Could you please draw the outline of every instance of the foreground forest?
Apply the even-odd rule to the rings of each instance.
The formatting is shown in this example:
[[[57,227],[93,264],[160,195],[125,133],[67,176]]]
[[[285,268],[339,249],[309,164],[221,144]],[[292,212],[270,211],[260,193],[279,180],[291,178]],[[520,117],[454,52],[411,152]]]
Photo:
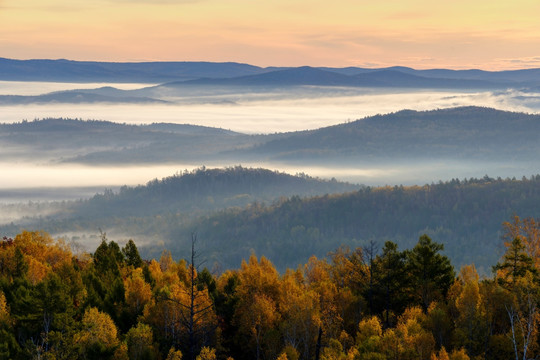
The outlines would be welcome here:
[[[340,247],[323,258],[312,257],[303,265],[280,274],[269,260],[253,255],[237,269],[215,274],[203,267],[206,260],[198,255],[196,234],[191,234],[191,246],[184,249],[185,260],[173,259],[169,251],[164,251],[159,260],[143,261],[134,242],[130,241],[122,248],[102,234],[102,242],[93,254],[74,252],[61,240],[55,240],[42,231],[24,231],[13,239],[4,237],[0,244],[0,359],[187,359],[208,360],[223,359],[292,360],[423,359],[427,360],[506,359],[531,359],[540,354],[538,331],[540,294],[540,223],[531,218],[515,218],[503,224],[505,254],[493,268],[493,277],[480,278],[474,265],[463,266],[457,274],[449,259],[442,254],[443,246],[426,235],[420,236],[415,246],[402,252],[394,242],[386,242],[380,252],[373,242],[361,248]]]

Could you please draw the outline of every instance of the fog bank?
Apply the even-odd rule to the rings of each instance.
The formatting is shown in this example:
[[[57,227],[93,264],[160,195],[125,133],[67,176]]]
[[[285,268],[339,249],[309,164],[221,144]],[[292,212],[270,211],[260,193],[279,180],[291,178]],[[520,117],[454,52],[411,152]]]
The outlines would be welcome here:
[[[511,90],[499,92],[458,92],[454,91],[370,92],[354,95],[340,96],[338,92],[330,96],[311,94],[305,98],[286,93],[274,96],[268,100],[239,98],[232,102],[219,100],[220,102],[147,105],[135,104],[116,105],[108,104],[37,104],[0,106],[0,122],[7,123],[51,117],[56,118],[71,118],[105,120],[122,123],[135,124],[146,124],[156,122],[199,125],[222,128],[247,133],[271,133],[314,129],[355,120],[368,116],[398,111],[403,109],[424,110],[462,106],[483,106],[503,110],[536,113],[540,111],[540,93],[527,93]]]

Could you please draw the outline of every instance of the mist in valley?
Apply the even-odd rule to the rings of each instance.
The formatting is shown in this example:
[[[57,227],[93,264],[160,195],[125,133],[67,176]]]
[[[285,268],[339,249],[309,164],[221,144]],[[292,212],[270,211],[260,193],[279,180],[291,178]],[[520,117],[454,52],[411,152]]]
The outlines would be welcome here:
[[[167,104],[143,104],[85,103],[67,104],[58,102],[20,105],[1,105],[0,123],[10,123],[25,120],[48,118],[69,118],[102,120],[130,124],[147,124],[158,122],[216,127],[251,134],[297,131],[315,129],[355,120],[368,116],[393,112],[404,109],[425,110],[463,106],[484,106],[503,110],[535,113],[540,110],[540,93],[529,90],[525,91],[512,89],[491,91],[408,89],[398,89],[298,86],[289,88],[281,87],[228,87],[224,89],[207,86],[183,88],[144,88],[127,91],[126,95],[141,94],[169,101]],[[81,84],[45,83],[37,93],[47,89],[66,90],[81,89]],[[20,94],[36,94],[35,83],[17,83],[15,90]],[[7,82],[1,82],[0,89],[7,93]],[[118,88],[119,84],[99,84]],[[128,88],[139,86],[136,84],[123,85]]]
[[[0,148],[0,167],[8,170],[8,175],[0,177],[0,225],[7,229],[13,224],[13,229],[26,225],[33,227],[47,224],[48,219],[71,219],[74,204],[107,191],[117,194],[121,186],[135,186],[202,167],[213,168],[233,167],[239,165],[250,168],[264,168],[290,174],[305,174],[322,179],[335,179],[363,186],[421,185],[456,179],[491,177],[514,178],[540,173],[540,163],[527,159],[510,159],[486,160],[458,157],[432,157],[428,156],[385,158],[322,158],[317,160],[316,152],[304,161],[301,157],[287,159],[263,156],[248,151],[265,137],[255,134],[269,134],[278,140],[286,132],[299,132],[347,123],[373,115],[391,113],[406,109],[422,111],[467,106],[481,106],[510,111],[537,113],[540,109],[540,93],[528,90],[445,90],[379,89],[306,86],[289,88],[207,87],[177,88],[155,87],[138,84],[99,84],[0,82],[0,94],[37,95],[52,91],[75,90],[92,90],[111,85],[123,92],[167,100],[167,104],[77,103],[70,104],[53,102],[34,104],[0,106],[0,123],[8,124],[47,118],[61,118],[110,121],[117,124],[146,125],[155,123],[190,124],[236,131],[227,135],[204,135],[200,140],[186,133],[184,139],[191,138],[193,143],[179,144],[175,129],[155,133],[155,139],[141,141],[137,132],[125,138],[106,128],[84,138],[46,131],[25,139],[26,135],[4,134],[9,145]],[[121,243],[132,237],[140,245],[154,244],[154,250],[164,248],[167,240],[161,235],[126,230],[125,225],[116,227],[111,223],[104,228],[110,238]],[[59,230],[50,233],[70,240],[75,248],[91,250],[100,242],[99,229],[95,226],[77,231],[66,231],[58,224]],[[186,154],[198,148],[198,156]],[[174,151],[167,152],[168,145],[176,146]],[[142,129],[150,133],[160,128]],[[105,92],[116,93],[114,89],[106,88]]]

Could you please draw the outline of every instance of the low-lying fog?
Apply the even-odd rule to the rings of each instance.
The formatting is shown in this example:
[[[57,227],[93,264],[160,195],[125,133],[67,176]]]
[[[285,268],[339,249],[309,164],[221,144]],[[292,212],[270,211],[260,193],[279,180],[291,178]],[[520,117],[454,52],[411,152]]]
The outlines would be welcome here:
[[[10,203],[34,201],[61,200],[73,200],[90,197],[107,189],[115,190],[124,185],[133,186],[146,183],[155,178],[160,179],[187,170],[192,170],[203,165],[209,168],[240,165],[235,163],[179,164],[114,167],[99,166],[65,165],[37,166],[28,164],[8,165],[0,163],[0,168],[9,169],[9,176],[0,176],[0,203]],[[305,173],[311,176],[327,179],[335,178],[342,181],[373,186],[392,185],[422,185],[455,178],[480,178],[484,176],[507,178],[529,176],[540,173],[539,164],[521,163],[489,163],[446,161],[441,160],[436,162],[416,162],[392,164],[386,164],[376,167],[356,167],[322,166],[318,167],[296,166],[274,163],[242,163],[246,167],[262,167],[291,174]]]
[[[130,90],[139,89],[143,87],[150,86],[150,84],[130,83],[69,83],[47,82],[23,81],[0,81],[0,95],[22,95],[26,96],[41,95],[47,93],[59,91],[82,89],[94,89],[109,86],[124,90]]]
[[[471,92],[461,91],[374,90],[349,88],[322,89],[315,87],[305,87],[305,93],[289,90],[278,91],[274,89],[265,101],[264,92],[253,93],[208,93],[202,101],[199,95],[186,95],[191,104],[146,105],[64,104],[53,103],[40,105],[0,106],[0,122],[7,123],[38,118],[55,117],[106,120],[123,123],[138,124],[158,122],[185,123],[223,128],[248,133],[269,133],[313,129],[355,120],[369,115],[382,114],[406,109],[425,110],[470,105],[491,107],[499,109],[535,113],[540,111],[540,94],[516,90]],[[202,166],[213,167],[234,166],[238,163],[173,164],[149,166],[131,166],[127,167],[39,165],[28,163],[10,163],[0,160],[1,169],[7,170],[0,179],[0,203],[19,201],[84,198],[89,197],[94,189],[143,184],[152,179],[170,176],[177,172]],[[242,163],[243,166],[264,167],[293,174],[301,172],[323,178],[331,178],[370,185],[422,184],[455,178],[491,176],[496,177],[519,177],[539,173],[540,169],[532,167],[528,164],[472,164],[440,162],[436,163],[396,164],[366,168],[320,167],[293,167],[280,164]],[[147,85],[135,84],[82,84],[15,82],[0,81],[0,93],[14,95],[42,94],[51,91],[112,86],[128,90],[141,88]]]
[[[331,88],[304,87],[280,91],[273,89],[270,93],[258,92],[252,95],[244,92],[221,94],[217,90],[215,94],[208,93],[203,97],[194,94],[175,97],[175,103],[146,105],[136,104],[60,104],[56,103],[19,105],[5,105],[0,107],[0,122],[6,123],[50,117],[54,117],[105,120],[131,124],[145,124],[155,122],[185,123],[223,128],[246,133],[270,133],[314,129],[346,122],[373,115],[398,111],[403,109],[426,110],[470,105],[492,107],[497,109],[526,112],[540,112],[540,94],[513,90],[472,92],[460,91],[431,91],[383,89]],[[43,93],[45,89],[64,86],[65,89],[82,88],[81,84],[36,83],[40,86],[38,93]],[[17,83],[15,89],[20,94],[36,92],[32,83]],[[7,94],[6,82],[0,82],[0,90]],[[135,88],[137,84],[122,84],[127,88]],[[119,86],[116,84],[99,84],[104,85]]]

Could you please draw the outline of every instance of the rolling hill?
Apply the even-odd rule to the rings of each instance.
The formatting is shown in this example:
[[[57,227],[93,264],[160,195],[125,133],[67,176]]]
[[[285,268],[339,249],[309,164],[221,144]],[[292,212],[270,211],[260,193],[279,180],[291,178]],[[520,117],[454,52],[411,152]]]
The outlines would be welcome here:
[[[0,125],[0,136],[3,146],[0,152],[7,159],[11,157],[21,159],[28,155],[56,162],[95,165],[149,164],[187,162],[202,164],[220,162],[228,164],[251,163],[273,163],[292,166],[310,166],[359,168],[377,166],[399,166],[429,162],[480,163],[506,167],[524,163],[529,172],[515,174],[521,176],[537,172],[540,166],[537,156],[540,151],[540,116],[478,107],[462,107],[427,111],[407,110],[364,118],[356,121],[314,130],[262,135],[250,135],[214,128],[190,125],[163,124],[131,125],[99,121],[88,121],[64,119],[49,119]],[[500,176],[510,176],[506,172]],[[453,176],[465,176],[458,173]]]
[[[163,249],[172,250],[174,258],[182,258],[189,249],[190,234],[197,233],[199,240],[199,251],[210,264],[218,263],[221,269],[234,268],[252,253],[263,254],[281,270],[295,267],[313,255],[321,257],[343,245],[355,248],[374,240],[380,250],[387,239],[397,243],[401,249],[412,247],[424,233],[445,246],[445,252],[456,266],[474,263],[481,273],[489,274],[503,250],[501,236],[502,222],[512,220],[513,216],[540,218],[540,175],[519,179],[490,178],[454,180],[421,186],[401,186],[367,187],[315,179],[304,176],[292,176],[261,169],[234,168],[224,169],[201,169],[159,180],[154,180],[143,186],[122,188],[119,192],[106,191],[88,200],[53,204],[56,214],[23,219],[24,223],[0,225],[0,233],[12,236],[24,228],[42,229],[51,233],[80,241],[102,229],[114,240],[122,242],[132,237],[146,257],[157,257]]]
[[[474,263],[483,274],[490,274],[492,265],[498,261],[503,249],[501,237],[502,222],[513,220],[513,216],[540,218],[540,174],[532,177],[519,180],[490,178],[457,180],[422,186],[367,187],[351,193],[303,198],[294,196],[269,206],[255,204],[240,210],[230,210],[204,217],[190,224],[181,224],[170,226],[167,233],[171,240],[165,245],[176,253],[183,253],[189,244],[186,235],[195,230],[201,240],[202,252],[210,259],[228,266],[238,263],[252,252],[266,256],[281,269],[290,268],[306,262],[312,254],[321,257],[343,245],[351,247],[365,246],[371,240],[377,242],[379,251],[387,239],[396,242],[401,249],[412,247],[424,232],[445,246],[445,252],[457,267]]]
[[[405,110],[394,113],[369,117],[352,122],[314,130],[291,133],[278,139],[273,139],[249,149],[240,151],[247,156],[254,154],[271,159],[286,161],[300,160],[314,163],[322,161],[353,162],[359,161],[364,163],[402,159],[446,159],[469,160],[473,159],[501,161],[514,160],[536,160],[540,149],[540,115],[501,111],[489,108],[473,107],[461,107],[426,111],[417,111]]]

